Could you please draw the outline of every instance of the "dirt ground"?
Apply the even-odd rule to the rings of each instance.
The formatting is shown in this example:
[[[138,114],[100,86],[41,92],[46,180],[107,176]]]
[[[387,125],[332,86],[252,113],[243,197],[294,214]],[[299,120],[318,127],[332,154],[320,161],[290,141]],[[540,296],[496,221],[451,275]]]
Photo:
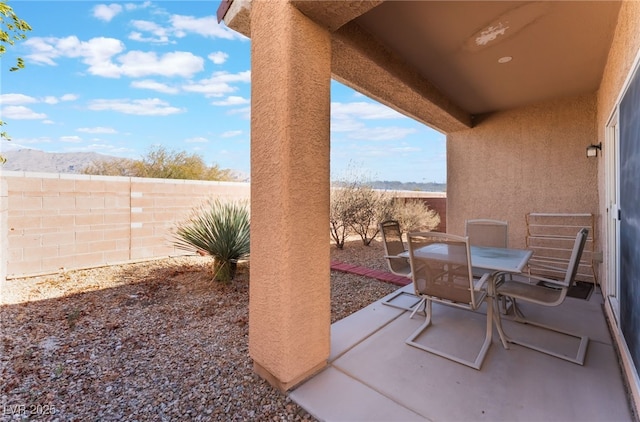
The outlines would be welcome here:
[[[306,412],[254,374],[248,347],[248,309],[249,265],[240,266],[236,279],[230,285],[211,281],[211,260],[205,257],[191,256],[61,273],[52,275],[13,280],[13,303],[0,306],[1,341],[0,346],[0,403],[5,411],[0,420],[11,420],[19,415],[45,420],[76,421],[95,420],[314,420]],[[398,288],[370,278],[331,271],[331,322],[339,320]],[[382,245],[377,241],[367,248],[359,241],[352,241],[341,251],[332,246],[332,259],[380,269],[385,269]]]

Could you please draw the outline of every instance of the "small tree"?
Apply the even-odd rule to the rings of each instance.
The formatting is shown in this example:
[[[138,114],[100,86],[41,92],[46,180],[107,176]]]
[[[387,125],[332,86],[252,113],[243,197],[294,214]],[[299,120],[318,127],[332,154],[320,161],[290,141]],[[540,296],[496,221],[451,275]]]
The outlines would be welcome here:
[[[331,236],[335,243],[338,249],[343,249],[346,238],[349,234],[351,223],[350,207],[348,191],[340,188],[334,188],[331,190],[330,211],[330,230]]]
[[[234,279],[238,260],[248,258],[250,250],[250,226],[249,209],[246,201],[237,201],[225,202],[215,199],[207,202],[195,208],[186,220],[177,224],[174,230],[174,244],[177,248],[198,253],[202,255],[208,255],[214,258],[213,266],[214,280],[229,282]]]
[[[161,145],[150,149],[145,156],[138,160],[124,159],[103,159],[94,161],[80,171],[85,174],[114,175],[138,177],[198,180],[234,180],[231,170],[221,168],[217,165],[207,166],[201,156],[197,154],[189,154],[184,151],[170,151]]]
[[[392,218],[398,221],[404,233],[415,231],[430,231],[438,227],[441,220],[439,215],[435,210],[431,209],[423,201],[416,199],[410,199],[406,201],[399,199],[395,199],[392,214]]]
[[[379,232],[379,223],[387,219],[392,215],[393,207],[393,200],[386,191],[377,191],[367,185],[357,185],[351,191],[351,227],[355,233],[359,235],[364,245],[369,246],[372,240],[376,237]]]
[[[384,191],[373,190],[369,179],[351,169],[348,176],[342,181],[335,181],[331,196],[330,215],[330,229],[332,238],[336,244],[337,248],[342,249],[346,238],[351,232],[359,235],[364,245],[368,246],[379,232],[378,224],[391,216],[393,208],[393,199]]]
[[[135,177],[133,173],[133,166],[134,160],[125,158],[115,158],[113,159],[105,159],[95,160],[86,166],[80,172],[84,174],[95,175],[118,176]]]

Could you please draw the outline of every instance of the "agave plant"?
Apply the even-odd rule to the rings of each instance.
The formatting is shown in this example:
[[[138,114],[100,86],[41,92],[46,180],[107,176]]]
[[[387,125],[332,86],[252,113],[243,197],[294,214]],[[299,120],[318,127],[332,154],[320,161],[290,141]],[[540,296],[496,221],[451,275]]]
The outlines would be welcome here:
[[[202,255],[209,255],[213,257],[214,280],[229,282],[234,279],[238,260],[249,257],[250,247],[250,228],[249,209],[246,201],[235,201],[223,202],[216,198],[196,207],[185,221],[177,223],[173,234],[175,246],[180,249],[196,252]]]

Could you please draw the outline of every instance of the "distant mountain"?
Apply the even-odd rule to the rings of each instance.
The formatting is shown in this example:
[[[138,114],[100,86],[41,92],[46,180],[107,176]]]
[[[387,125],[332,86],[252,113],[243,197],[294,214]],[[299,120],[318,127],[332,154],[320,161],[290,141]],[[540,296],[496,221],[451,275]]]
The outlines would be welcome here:
[[[6,163],[2,166],[2,170],[13,171],[18,171],[62,173],[80,173],[80,170],[95,160],[114,159],[119,158],[111,156],[90,152],[52,153],[31,149],[19,149],[21,150],[3,151],[2,155],[7,159]]]
[[[430,182],[426,183],[410,182],[388,181],[370,181],[366,183],[374,189],[408,191],[433,192],[446,192],[446,183],[442,183]],[[332,183],[335,186],[344,186],[344,183],[336,181]]]
[[[54,173],[79,173],[84,167],[97,160],[120,159],[118,157],[89,152],[53,153],[30,149],[22,149],[18,150],[3,151],[2,155],[8,160],[0,169],[8,171],[20,171]],[[389,181],[373,181],[368,183],[375,189],[432,192],[446,192],[446,183],[427,183]],[[249,182],[251,178],[247,174],[234,170],[233,175],[237,181]],[[341,185],[338,181],[333,185]]]
[[[446,192],[446,183],[426,182],[428,183],[410,182],[388,181],[375,181],[371,184],[375,189],[396,190],[412,191],[431,192]]]

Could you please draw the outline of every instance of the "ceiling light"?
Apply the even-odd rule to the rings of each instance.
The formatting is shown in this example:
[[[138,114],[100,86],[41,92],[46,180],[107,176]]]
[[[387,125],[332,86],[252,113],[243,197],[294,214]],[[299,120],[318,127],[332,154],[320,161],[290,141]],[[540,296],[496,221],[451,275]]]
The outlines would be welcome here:
[[[514,57],[509,56],[505,56],[498,59],[498,63],[500,63],[502,64],[510,62],[513,58]]]

